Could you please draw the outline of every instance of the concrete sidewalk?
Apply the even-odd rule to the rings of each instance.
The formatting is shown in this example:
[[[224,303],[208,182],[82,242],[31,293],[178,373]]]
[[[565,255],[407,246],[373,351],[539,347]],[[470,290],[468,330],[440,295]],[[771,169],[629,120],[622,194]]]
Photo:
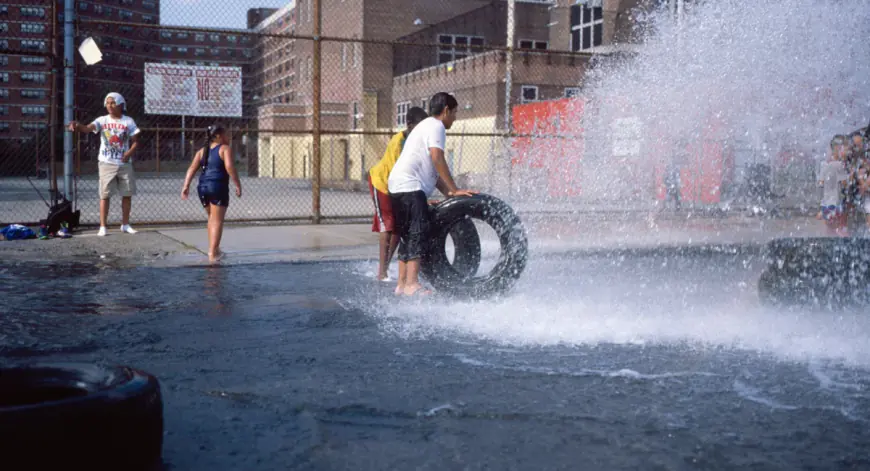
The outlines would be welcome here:
[[[531,256],[565,252],[581,252],[632,249],[648,249],[683,246],[728,245],[762,245],[773,239],[784,237],[822,237],[827,235],[824,224],[812,218],[803,217],[784,220],[733,217],[720,219],[635,219],[605,220],[595,219],[526,221]],[[275,261],[315,261],[377,258],[378,239],[368,224],[349,225],[305,225],[226,227],[221,244],[228,263],[257,263]],[[161,234],[197,251],[204,255],[208,250],[207,234],[204,227],[200,229],[174,229],[158,230]]]
[[[813,218],[769,219],[732,216],[722,218],[672,217],[657,217],[653,214],[641,215],[612,214],[566,218],[530,217],[525,219],[531,257],[564,253],[581,253],[685,247],[749,245],[758,247],[773,239],[785,237],[825,237],[827,233],[823,223]],[[95,230],[77,231],[71,239],[0,241],[0,261],[21,262],[93,261],[121,266],[187,266],[207,264],[208,240],[204,224],[200,227],[142,229],[137,235],[119,234],[116,226],[110,227],[108,237],[97,237]],[[221,246],[226,255],[223,264],[240,264],[282,262],[310,262],[334,260],[376,260],[378,251],[378,235],[372,232],[369,224],[323,225],[227,225],[225,229]],[[495,255],[498,245],[493,230],[482,229],[481,234],[485,256]]]

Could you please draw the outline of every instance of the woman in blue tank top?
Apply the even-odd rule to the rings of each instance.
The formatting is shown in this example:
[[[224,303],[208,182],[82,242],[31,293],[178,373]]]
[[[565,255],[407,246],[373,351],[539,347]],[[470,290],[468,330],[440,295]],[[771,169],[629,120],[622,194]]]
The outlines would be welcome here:
[[[241,198],[241,184],[234,165],[229,145],[229,135],[221,125],[213,125],[208,128],[207,133],[206,145],[195,155],[187,172],[182,191],[182,199],[186,200],[189,195],[189,187],[197,169],[201,170],[197,189],[200,200],[208,215],[209,260],[213,262],[218,261],[221,257],[220,244],[225,216],[229,203],[229,182],[231,177],[236,188],[236,196]]]

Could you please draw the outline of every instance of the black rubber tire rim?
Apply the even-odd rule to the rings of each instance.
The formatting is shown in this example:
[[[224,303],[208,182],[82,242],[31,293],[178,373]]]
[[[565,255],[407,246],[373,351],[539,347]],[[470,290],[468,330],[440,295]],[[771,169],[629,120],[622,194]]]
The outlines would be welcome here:
[[[528,244],[523,224],[517,215],[504,201],[489,195],[478,194],[471,197],[451,198],[434,207],[429,247],[422,268],[423,277],[438,291],[455,296],[464,297],[485,297],[504,293],[512,287],[525,269],[528,255]],[[488,273],[478,276],[465,272],[458,271],[449,261],[445,248],[447,235],[452,233],[457,251],[468,250],[471,246],[479,255],[480,249],[480,241],[476,229],[471,236],[470,231],[457,233],[455,226],[465,227],[474,220],[479,220],[489,225],[495,232],[500,242],[500,254],[494,268]]]
[[[158,380],[147,373],[123,366],[107,366],[75,363],[25,365],[0,369],[0,463],[4,469],[71,469],[75,467],[92,470],[97,469],[151,470],[158,469],[162,461],[163,425],[162,397]]]

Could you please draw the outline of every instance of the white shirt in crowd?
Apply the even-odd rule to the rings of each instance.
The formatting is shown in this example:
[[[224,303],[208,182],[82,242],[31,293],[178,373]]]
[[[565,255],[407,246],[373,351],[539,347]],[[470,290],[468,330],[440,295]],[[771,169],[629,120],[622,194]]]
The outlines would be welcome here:
[[[131,137],[137,135],[140,131],[133,119],[127,116],[123,116],[119,119],[112,118],[110,114],[98,118],[91,123],[95,126],[95,133],[101,135],[101,143],[98,160],[100,162],[118,165],[125,164],[122,161],[123,154],[130,149]]]
[[[840,204],[841,190],[840,182],[847,180],[848,176],[843,162],[839,161],[826,161],[821,163],[820,172],[820,178],[823,188],[823,194],[821,202],[821,206],[837,206]]]
[[[401,193],[419,191],[423,191],[427,197],[434,192],[438,178],[438,174],[430,155],[429,148],[445,149],[446,129],[441,121],[431,116],[416,125],[407,138],[402,151],[388,178],[388,186],[390,193]]]

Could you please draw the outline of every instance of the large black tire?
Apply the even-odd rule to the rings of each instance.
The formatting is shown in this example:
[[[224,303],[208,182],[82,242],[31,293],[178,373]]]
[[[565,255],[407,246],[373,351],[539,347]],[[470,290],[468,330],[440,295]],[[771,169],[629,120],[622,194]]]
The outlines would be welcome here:
[[[870,239],[844,238],[785,238],[772,241],[768,244],[765,254],[768,266],[760,277],[758,286],[760,298],[766,303],[800,305],[818,305],[837,307],[867,303],[870,298]]]
[[[449,231],[449,235],[453,241],[454,249],[454,256],[451,265],[454,271],[461,276],[467,278],[473,277],[477,272],[480,266],[482,254],[482,249],[479,234],[472,219],[462,219],[455,224]]]
[[[85,364],[45,364],[0,369],[0,468],[12,470],[39,469],[138,470],[149,471],[162,467],[163,420],[161,391],[157,379],[146,373],[126,367],[108,367]]]
[[[428,253],[424,259],[422,266],[423,275],[437,290],[454,296],[465,297],[485,297],[504,293],[512,287],[524,270],[528,254],[528,244],[523,224],[514,211],[503,201],[492,196],[479,194],[471,197],[451,198],[441,203],[434,208]],[[460,272],[449,263],[445,249],[447,235],[454,231],[454,244],[458,252],[465,247],[474,247],[478,254],[480,250],[479,236],[475,229],[474,236],[458,234],[453,229],[458,225],[473,224],[474,218],[491,226],[497,235],[501,246],[499,259],[492,271],[481,276]]]

